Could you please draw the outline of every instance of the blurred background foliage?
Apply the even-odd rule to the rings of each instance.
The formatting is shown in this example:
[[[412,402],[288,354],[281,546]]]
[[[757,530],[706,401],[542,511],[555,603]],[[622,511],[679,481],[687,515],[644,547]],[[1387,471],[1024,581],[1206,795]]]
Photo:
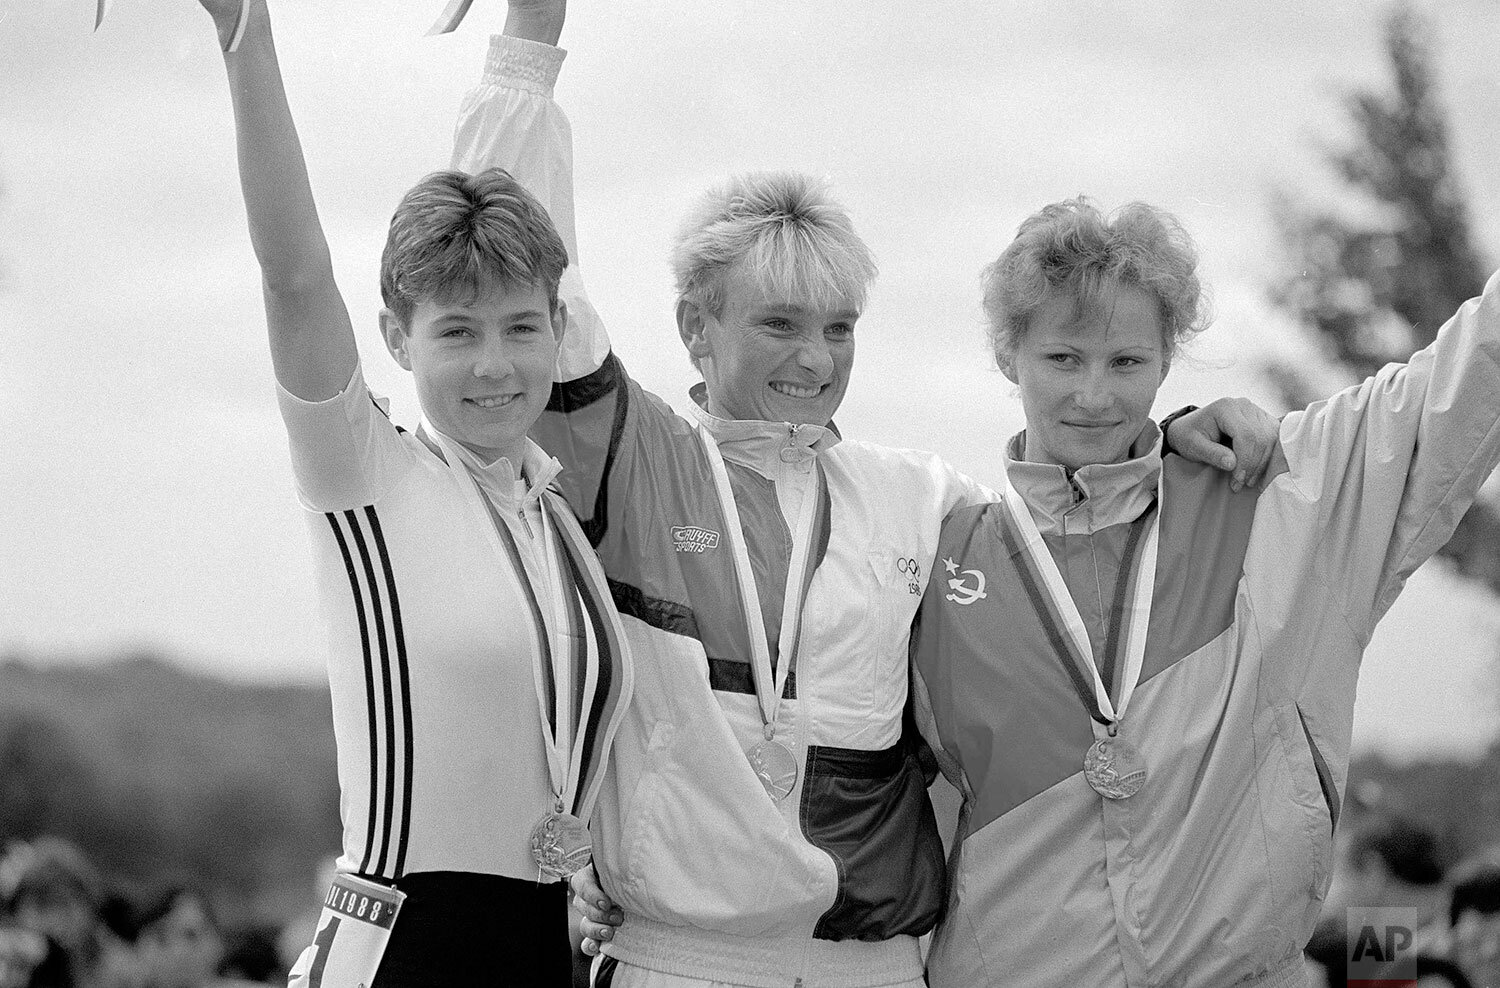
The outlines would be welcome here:
[[[314,876],[320,861],[338,850],[341,821],[328,688],[317,685],[232,683],[203,676],[147,652],[112,660],[34,663],[16,655],[0,658],[0,845],[49,833],[77,841],[123,895],[137,895],[171,875],[188,878],[210,889],[225,921],[232,924],[281,921],[309,907],[315,899]]]
[[[1272,212],[1283,248],[1284,270],[1268,287],[1271,301],[1301,324],[1318,342],[1334,373],[1315,376],[1287,361],[1266,367],[1289,408],[1299,408],[1371,375],[1387,363],[1402,362],[1433,340],[1439,328],[1461,304],[1481,293],[1491,266],[1472,233],[1467,194],[1453,163],[1447,118],[1436,78],[1431,23],[1408,2],[1393,5],[1385,20],[1385,47],[1391,75],[1387,86],[1354,89],[1344,97],[1352,137],[1344,146],[1327,148],[1324,157],[1342,193],[1331,202],[1285,188],[1272,198]],[[1441,553],[1461,574],[1500,594],[1500,507],[1492,496],[1474,503]]]

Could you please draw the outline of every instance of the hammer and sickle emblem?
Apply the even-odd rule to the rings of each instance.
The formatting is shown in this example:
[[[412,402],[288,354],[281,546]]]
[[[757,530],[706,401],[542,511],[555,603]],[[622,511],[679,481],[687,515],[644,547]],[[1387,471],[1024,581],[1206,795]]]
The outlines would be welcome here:
[[[986,581],[982,570],[966,569],[956,578],[947,579],[948,586],[953,592],[945,595],[946,600],[965,606],[987,597],[985,590]],[[957,566],[951,559],[944,559],[944,566],[950,574],[959,573]],[[975,579],[977,586],[969,586],[968,579],[971,575]]]

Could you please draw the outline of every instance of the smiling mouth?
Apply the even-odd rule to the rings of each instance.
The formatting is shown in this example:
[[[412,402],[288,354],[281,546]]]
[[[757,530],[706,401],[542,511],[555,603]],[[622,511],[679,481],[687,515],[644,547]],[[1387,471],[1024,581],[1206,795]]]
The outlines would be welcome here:
[[[483,409],[495,409],[504,407],[520,397],[517,393],[512,395],[476,398],[469,398],[464,400]]]
[[[1066,421],[1062,423],[1069,427],[1086,430],[1095,431],[1107,429],[1115,427],[1119,423],[1113,422],[1072,422]]]
[[[821,394],[823,386],[801,386],[785,382],[771,382],[768,386],[779,394],[789,397],[800,399],[809,399]]]

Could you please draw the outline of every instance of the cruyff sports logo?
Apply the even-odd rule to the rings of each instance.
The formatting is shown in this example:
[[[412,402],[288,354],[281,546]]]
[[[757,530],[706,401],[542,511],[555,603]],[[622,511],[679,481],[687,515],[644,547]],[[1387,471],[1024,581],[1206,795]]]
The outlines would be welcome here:
[[[966,606],[987,597],[985,590],[986,580],[981,570],[965,569],[960,577],[947,579],[947,584],[953,592],[945,595],[945,600]],[[950,558],[944,558],[943,563],[948,574],[959,574],[958,565]],[[969,586],[968,576],[974,576],[977,586]]]
[[[721,535],[716,531],[692,525],[687,526],[674,526],[671,530],[674,547],[677,552],[702,553],[718,547]]]

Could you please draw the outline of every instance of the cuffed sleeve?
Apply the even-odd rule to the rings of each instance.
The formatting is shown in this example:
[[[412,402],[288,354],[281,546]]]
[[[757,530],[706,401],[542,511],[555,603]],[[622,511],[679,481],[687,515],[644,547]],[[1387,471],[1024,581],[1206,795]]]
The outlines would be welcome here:
[[[562,49],[528,40],[499,36],[493,38],[481,81],[463,100],[456,128],[452,167],[472,173],[495,167],[503,168],[545,206],[568,252],[570,263],[562,278],[558,293],[568,310],[568,323],[558,358],[557,380],[565,383],[598,371],[611,347],[605,327],[588,298],[581,275],[575,224],[571,127],[565,114],[551,96],[565,53]]]

